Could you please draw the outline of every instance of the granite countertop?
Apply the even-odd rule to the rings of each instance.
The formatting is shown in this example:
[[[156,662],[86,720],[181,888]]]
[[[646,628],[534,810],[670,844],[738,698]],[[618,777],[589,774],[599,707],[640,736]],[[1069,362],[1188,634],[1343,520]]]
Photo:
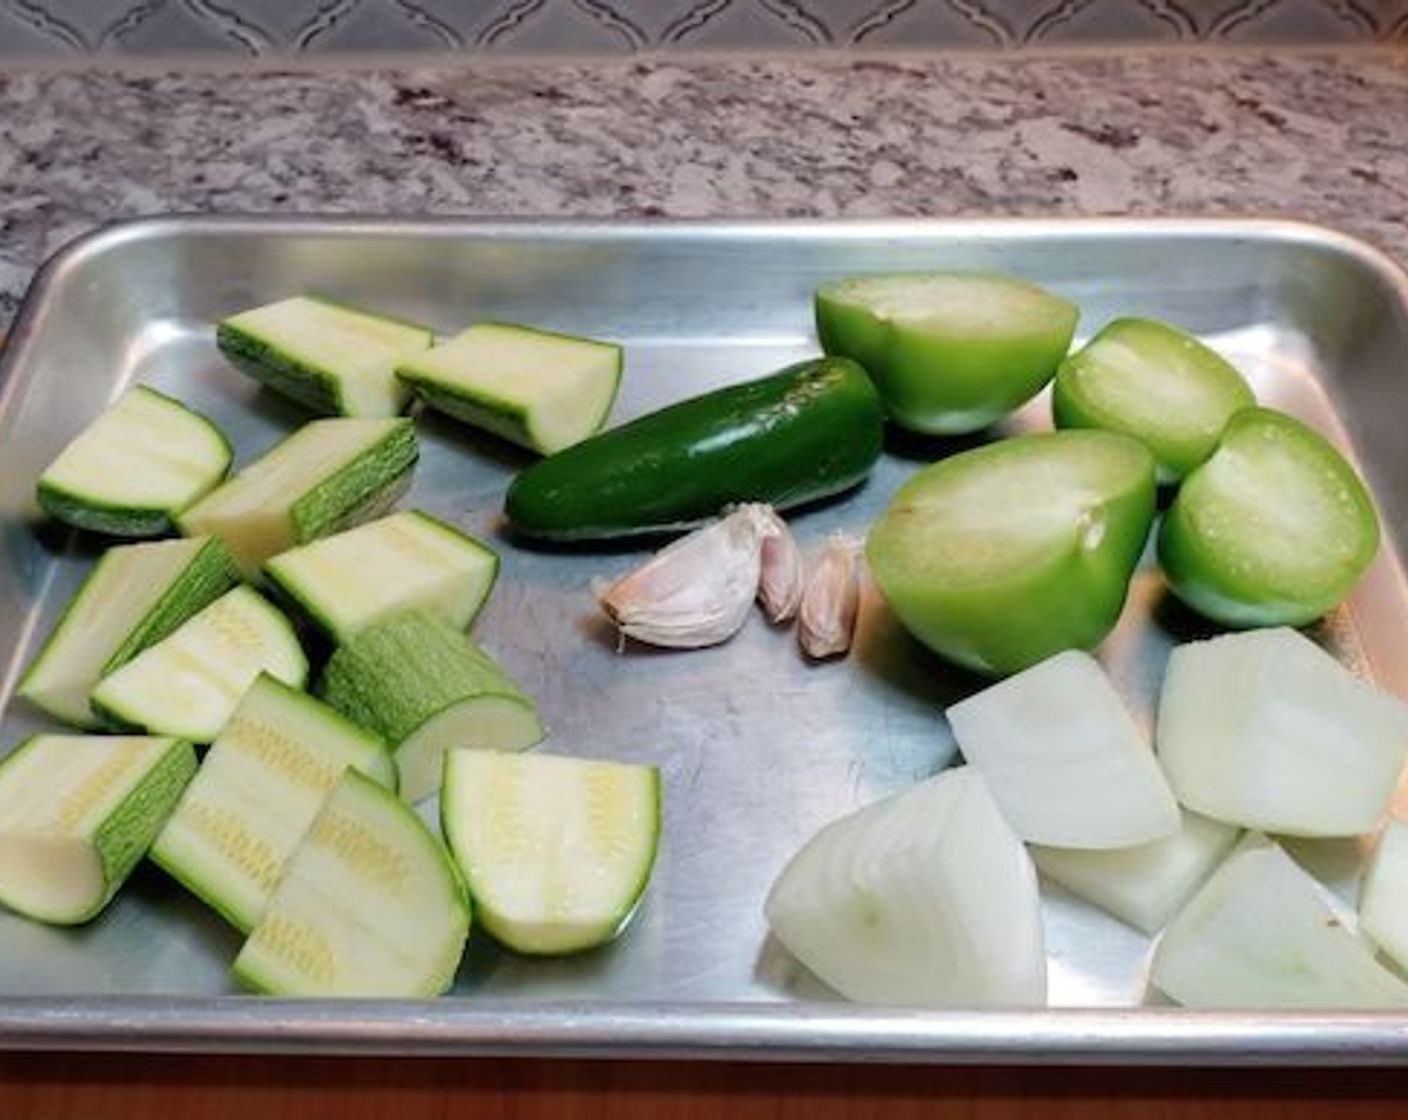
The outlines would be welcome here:
[[[164,212],[355,212],[403,215],[781,216],[1175,214],[1251,213],[1312,219],[1359,234],[1408,263],[1408,51],[1400,47],[1257,53],[1183,50],[1065,55],[948,55],[914,59],[747,60],[549,63],[377,71],[0,72],[0,330],[10,321],[35,266],[67,240],[107,220]]]

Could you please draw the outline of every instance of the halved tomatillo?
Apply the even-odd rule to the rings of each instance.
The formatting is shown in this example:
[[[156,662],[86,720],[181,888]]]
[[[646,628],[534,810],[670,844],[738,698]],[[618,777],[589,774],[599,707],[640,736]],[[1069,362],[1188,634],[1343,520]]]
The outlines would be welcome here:
[[[1324,438],[1294,418],[1268,408],[1244,409],[1231,419],[1213,456],[1185,479],[1164,518],[1158,542],[1159,558],[1173,593],[1190,607],[1216,621],[1236,627],[1300,625],[1313,621],[1344,599],[1377,551],[1380,530],[1371,498],[1353,468]]]
[[[1049,381],[1070,346],[1079,313],[1074,304],[1032,283],[999,274],[975,272],[894,273],[843,279],[824,284],[815,293],[815,317],[822,349],[858,361],[873,378],[892,420],[903,427],[923,433],[952,434],[975,431],[992,423],[1030,399]]]
[[[1105,638],[1116,622],[1155,514],[1155,462],[1146,446],[1129,436],[1092,430],[1027,434],[954,455],[919,471],[903,485],[868,535],[867,559],[878,588],[898,618],[921,642],[958,664],[987,673],[1013,673],[1066,648],[1091,649]]]
[[[1251,389],[1236,368],[1193,335],[1169,324],[1149,319],[1123,318],[1107,324],[1086,345],[1061,362],[1052,387],[1053,420],[1058,428],[1098,428],[1132,435],[1145,443],[1156,457],[1160,482],[1178,481],[1211,455],[1229,419],[1238,411],[1257,403]]]

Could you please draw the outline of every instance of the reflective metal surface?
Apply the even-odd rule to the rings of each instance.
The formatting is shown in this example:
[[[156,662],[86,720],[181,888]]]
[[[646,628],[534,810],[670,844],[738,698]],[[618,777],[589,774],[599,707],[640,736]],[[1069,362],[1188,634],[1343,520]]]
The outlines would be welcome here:
[[[500,581],[474,632],[540,704],[552,751],[654,763],[664,772],[665,835],[647,900],[622,939],[601,951],[561,961],[521,960],[475,938],[452,996],[434,1003],[280,1002],[238,996],[226,976],[238,937],[155,869],[144,867],[100,920],[81,930],[54,930],[0,913],[0,1045],[446,1053],[714,1055],[928,1061],[1270,1061],[1307,1056],[1350,1062],[1408,1061],[1408,1015],[1207,1015],[1143,1006],[1148,939],[1053,889],[1045,900],[1053,1009],[1029,1013],[895,1011],[842,1004],[768,939],[760,902],[788,855],[823,822],[947,765],[954,751],[940,709],[977,685],[918,648],[868,591],[855,652],[843,663],[805,664],[791,635],[755,619],[727,646],[699,652],[621,651],[591,605],[590,580],[626,571],[641,550],[532,550],[505,536],[498,507],[506,481],[527,456],[433,415],[422,416],[423,462],[407,502],[449,518],[493,544],[503,557]],[[628,365],[615,420],[815,352],[809,294],[822,279],[863,271],[953,267],[1002,269],[1050,286],[1081,305],[1083,336],[1120,313],[1166,318],[1203,334],[1245,371],[1262,399],[1312,421],[1360,462],[1384,514],[1386,547],[1351,601],[1320,628],[1322,640],[1389,689],[1408,696],[1408,589],[1399,562],[1408,528],[1408,281],[1387,259],[1361,244],[1321,229],[1286,223],[1191,221],[574,224],[174,218],[116,226],[66,248],[37,278],[0,368],[0,699],[95,557],[97,546],[41,521],[32,502],[33,480],[60,447],[130,382],[152,383],[216,417],[245,461],[306,417],[229,369],[212,346],[214,319],[286,295],[313,291],[452,330],[478,319],[504,319],[624,342]],[[1099,654],[1146,725],[1169,645],[1202,631],[1167,599],[1155,569],[1138,575],[1122,623]],[[902,478],[955,444],[898,437],[862,490],[792,519],[805,548],[839,527],[861,534]],[[1296,845],[1296,855],[1350,896],[1360,846],[1325,842]],[[44,724],[22,704],[5,702],[0,751]],[[1044,398],[1010,421],[1009,429],[1044,424]]]

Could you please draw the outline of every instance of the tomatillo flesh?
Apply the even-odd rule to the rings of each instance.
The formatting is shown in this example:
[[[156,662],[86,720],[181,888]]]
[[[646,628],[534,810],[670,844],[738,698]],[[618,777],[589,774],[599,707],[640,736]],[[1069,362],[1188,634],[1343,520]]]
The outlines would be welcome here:
[[[902,485],[867,537],[867,559],[878,589],[901,622],[919,640],[952,662],[982,672],[1002,675],[1021,670],[1065,648],[1091,649],[1104,639],[1116,623],[1156,512],[1155,458],[1138,439],[1093,429],[1026,434],[951,456],[919,471]]]

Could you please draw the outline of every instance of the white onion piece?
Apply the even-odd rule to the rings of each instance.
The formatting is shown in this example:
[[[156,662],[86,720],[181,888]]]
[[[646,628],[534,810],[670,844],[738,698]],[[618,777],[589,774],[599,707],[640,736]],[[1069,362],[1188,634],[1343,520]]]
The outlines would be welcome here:
[[[1240,829],[1184,809],[1179,828],[1170,836],[1125,849],[1093,850],[1031,846],[1031,856],[1042,875],[1134,927],[1152,935],[1164,926],[1172,915],[1210,875],[1235,845]]]
[[[1179,799],[1190,808],[1225,821],[1275,833],[1304,836],[1350,836],[1372,831],[1387,808],[1408,748],[1408,705],[1361,680],[1313,642],[1289,627],[1232,634],[1176,647],[1170,657],[1161,696],[1156,738],[1160,760]]]
[[[980,776],[970,767],[951,769],[824,827],[792,859],[772,887],[764,911],[777,939],[818,977],[849,999],[878,1004],[956,1007],[1045,1005],[1045,952],[1036,874],[1024,847],[998,812]]]
[[[1408,822],[1390,821],[1384,827],[1365,875],[1360,894],[1359,913],[1361,931],[1401,968],[1408,969]]]
[[[981,770],[996,801],[1016,832],[1028,842],[1071,848],[1123,848],[1171,835],[1179,825],[1178,807],[1153,754],[1099,664],[1088,653],[1072,650],[1059,653],[948,708],[946,714],[964,759]]]
[[[1169,925],[1158,945],[1151,966],[1151,982],[1172,999],[1189,1008],[1281,1010],[1288,1009],[1365,1010],[1408,1007],[1408,987],[1375,960],[1373,947],[1353,934],[1334,913],[1319,884],[1275,844],[1244,845],[1227,860]]]

